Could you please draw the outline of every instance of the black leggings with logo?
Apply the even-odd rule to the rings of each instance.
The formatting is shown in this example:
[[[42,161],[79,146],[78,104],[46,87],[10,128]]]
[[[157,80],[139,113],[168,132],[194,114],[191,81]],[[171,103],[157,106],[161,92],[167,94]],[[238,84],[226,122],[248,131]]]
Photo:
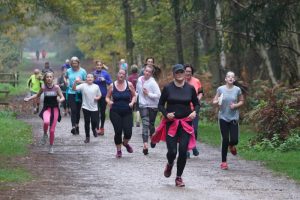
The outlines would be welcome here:
[[[222,139],[222,162],[226,162],[227,160],[228,145],[237,145],[238,143],[239,129],[239,125],[237,120],[233,120],[228,122],[222,119],[219,119],[219,125],[221,133]]]

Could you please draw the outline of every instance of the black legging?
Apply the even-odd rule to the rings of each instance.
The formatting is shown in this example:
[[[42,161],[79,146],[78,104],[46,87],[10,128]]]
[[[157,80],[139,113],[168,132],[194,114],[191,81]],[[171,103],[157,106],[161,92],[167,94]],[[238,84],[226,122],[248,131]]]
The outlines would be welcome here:
[[[124,132],[124,139],[131,139],[132,134],[133,118],[132,112],[120,113],[110,110],[110,119],[113,125],[115,134],[114,139],[116,145],[122,144],[122,132]]]
[[[93,133],[97,127],[98,129],[99,113],[98,111],[90,111],[86,109],[83,108],[82,111],[83,111],[84,119],[85,125],[84,123],[85,129],[86,137],[90,137],[90,122],[92,127]]]
[[[183,129],[181,124],[179,124],[176,135],[173,137],[172,137],[167,134],[166,139],[167,148],[168,150],[167,155],[168,163],[171,164],[173,163],[176,157],[177,153],[177,148],[178,138],[179,140],[179,155],[177,161],[177,176],[181,176],[185,167],[186,163],[187,156],[187,152],[190,136],[190,134],[189,134]],[[167,131],[168,129],[171,123],[167,123]],[[191,125],[193,124],[191,123],[190,123]]]
[[[76,102],[76,95],[74,94],[68,94],[68,103],[70,107],[71,111],[71,122],[73,127],[75,127],[75,125],[78,125],[80,120],[80,112],[82,104],[81,100],[80,102]]]
[[[226,162],[227,158],[228,146],[231,145],[236,145],[238,144],[239,126],[237,121],[235,120],[228,122],[222,119],[219,119],[219,124],[222,137],[222,162]]]
[[[105,100],[105,96],[103,97],[101,97],[98,102],[98,107],[100,111],[100,114],[101,118],[100,116],[101,121],[101,125],[99,120],[98,124],[100,125],[100,128],[104,128],[105,118],[106,117],[105,114],[107,104]]]

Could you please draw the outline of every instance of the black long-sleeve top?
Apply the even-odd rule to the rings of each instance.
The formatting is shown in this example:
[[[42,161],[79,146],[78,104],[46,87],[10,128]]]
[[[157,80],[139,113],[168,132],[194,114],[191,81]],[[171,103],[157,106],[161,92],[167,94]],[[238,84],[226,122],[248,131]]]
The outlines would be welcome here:
[[[159,111],[167,118],[167,114],[171,112],[175,112],[175,118],[179,119],[184,118],[190,115],[193,111],[191,108],[190,103],[192,102],[193,105],[197,114],[199,113],[200,105],[197,96],[196,92],[193,86],[192,86],[187,83],[184,84],[183,87],[178,87],[173,83],[175,82],[170,83],[164,87],[159,100],[158,107]],[[165,106],[166,102],[167,104],[165,108]]]

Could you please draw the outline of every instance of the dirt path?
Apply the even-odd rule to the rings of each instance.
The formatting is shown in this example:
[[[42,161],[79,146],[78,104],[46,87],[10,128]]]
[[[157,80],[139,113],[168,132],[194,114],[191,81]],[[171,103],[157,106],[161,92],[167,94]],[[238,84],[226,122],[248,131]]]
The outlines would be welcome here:
[[[37,116],[23,117],[23,119],[34,126],[34,142],[29,156],[21,160],[20,164],[32,171],[34,177],[33,181],[20,185],[8,185],[7,191],[0,191],[0,199],[68,199],[72,200],[81,199],[207,199],[300,199],[300,186],[284,177],[274,175],[256,162],[242,160],[237,157],[229,156],[231,170],[225,171],[219,169],[219,150],[203,144],[200,145],[200,156],[188,160],[183,176],[186,186],[185,188],[178,188],[174,187],[175,170],[170,178],[164,178],[163,172],[166,161],[165,155],[166,151],[165,143],[159,143],[155,149],[150,149],[150,154],[146,156],[142,155],[141,128],[134,128],[131,143],[134,149],[134,154],[128,154],[123,148],[123,158],[115,159],[115,149],[113,141],[113,133],[111,123],[107,120],[105,136],[96,138],[92,137],[90,144],[84,144],[83,124],[80,125],[80,136],[73,136],[70,132],[70,117],[63,118],[61,123],[57,125],[54,155],[48,155],[48,145],[39,147],[38,142],[42,132],[41,121]]]

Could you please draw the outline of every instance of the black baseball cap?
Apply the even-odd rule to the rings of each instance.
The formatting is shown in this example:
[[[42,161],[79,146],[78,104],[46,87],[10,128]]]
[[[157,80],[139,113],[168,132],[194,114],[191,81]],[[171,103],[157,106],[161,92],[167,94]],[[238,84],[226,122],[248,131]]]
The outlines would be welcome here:
[[[181,64],[175,64],[172,69],[173,73],[175,73],[179,71],[185,71],[184,68],[185,67]]]

